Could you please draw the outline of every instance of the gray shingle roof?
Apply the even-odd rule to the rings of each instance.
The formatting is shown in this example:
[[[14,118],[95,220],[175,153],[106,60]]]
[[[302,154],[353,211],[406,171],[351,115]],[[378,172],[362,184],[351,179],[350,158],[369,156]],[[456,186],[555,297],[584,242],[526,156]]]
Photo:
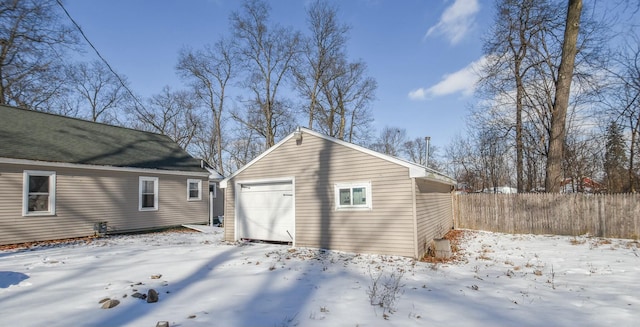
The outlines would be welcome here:
[[[154,133],[119,127],[62,116],[0,105],[0,158],[25,159],[51,162],[165,170],[195,172],[207,172],[199,166],[200,161],[192,157],[167,136]]]

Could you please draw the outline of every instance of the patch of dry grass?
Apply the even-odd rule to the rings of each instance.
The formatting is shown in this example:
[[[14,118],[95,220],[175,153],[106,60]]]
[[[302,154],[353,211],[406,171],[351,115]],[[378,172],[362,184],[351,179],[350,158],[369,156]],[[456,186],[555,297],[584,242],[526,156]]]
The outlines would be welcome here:
[[[428,253],[423,256],[420,261],[424,262],[433,263],[445,263],[458,261],[462,256],[463,251],[460,247],[461,242],[465,239],[466,235],[471,232],[460,230],[451,230],[442,237],[448,240],[451,246],[451,250],[452,254],[450,258],[440,258],[436,257],[433,253]]]

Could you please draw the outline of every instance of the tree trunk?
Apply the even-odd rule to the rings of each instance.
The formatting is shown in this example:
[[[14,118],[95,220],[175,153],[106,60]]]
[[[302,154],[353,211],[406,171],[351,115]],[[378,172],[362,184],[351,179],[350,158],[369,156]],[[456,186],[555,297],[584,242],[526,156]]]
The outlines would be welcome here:
[[[522,128],[522,116],[523,106],[524,88],[523,84],[522,79],[519,74],[516,77],[517,90],[516,97],[516,124],[515,128],[516,132],[516,169],[517,189],[518,193],[524,193],[524,155],[523,157],[524,150],[524,146]],[[517,63],[517,68],[519,72],[519,63]]]
[[[344,140],[345,129],[346,123],[346,109],[344,105],[343,96],[341,90],[338,90],[338,107],[340,111],[340,119],[338,131],[337,135],[337,139]]]
[[[639,125],[636,125],[635,128],[632,128],[631,135],[631,140],[629,152],[629,166],[628,170],[629,186],[628,190],[632,193],[636,193],[635,183],[636,185],[635,176],[635,164],[634,160],[636,155],[636,141],[638,133],[637,129]],[[633,126],[633,122],[629,125]]]
[[[546,192],[559,193],[561,182],[563,178],[562,173],[562,167],[564,147],[566,116],[569,103],[570,89],[577,49],[576,49],[582,5],[582,0],[568,0],[568,9],[560,65],[558,71],[558,77],[553,108],[551,114],[551,126],[549,144],[549,153],[547,158],[547,162],[545,184]]]

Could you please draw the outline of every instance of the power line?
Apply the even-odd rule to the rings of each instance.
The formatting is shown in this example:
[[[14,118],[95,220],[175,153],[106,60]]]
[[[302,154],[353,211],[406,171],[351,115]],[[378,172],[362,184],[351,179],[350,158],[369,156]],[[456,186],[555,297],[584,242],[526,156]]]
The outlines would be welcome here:
[[[139,100],[128,87],[124,81],[117,72],[116,72],[88,38],[82,29],[77,22],[73,19],[60,0],[55,0],[73,24],[78,30],[84,39],[94,51],[101,60],[107,67],[112,74],[116,77],[123,87],[139,106],[146,110],[145,106]],[[134,109],[140,113],[138,109],[136,108]]]

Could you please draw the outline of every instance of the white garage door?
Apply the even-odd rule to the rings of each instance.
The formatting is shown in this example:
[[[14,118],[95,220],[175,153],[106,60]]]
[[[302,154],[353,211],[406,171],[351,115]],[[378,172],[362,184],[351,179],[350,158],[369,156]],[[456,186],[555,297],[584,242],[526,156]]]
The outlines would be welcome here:
[[[238,188],[237,205],[237,229],[239,238],[275,241],[292,242],[294,237],[294,204],[293,187],[291,181],[283,182],[255,183],[241,183]]]

